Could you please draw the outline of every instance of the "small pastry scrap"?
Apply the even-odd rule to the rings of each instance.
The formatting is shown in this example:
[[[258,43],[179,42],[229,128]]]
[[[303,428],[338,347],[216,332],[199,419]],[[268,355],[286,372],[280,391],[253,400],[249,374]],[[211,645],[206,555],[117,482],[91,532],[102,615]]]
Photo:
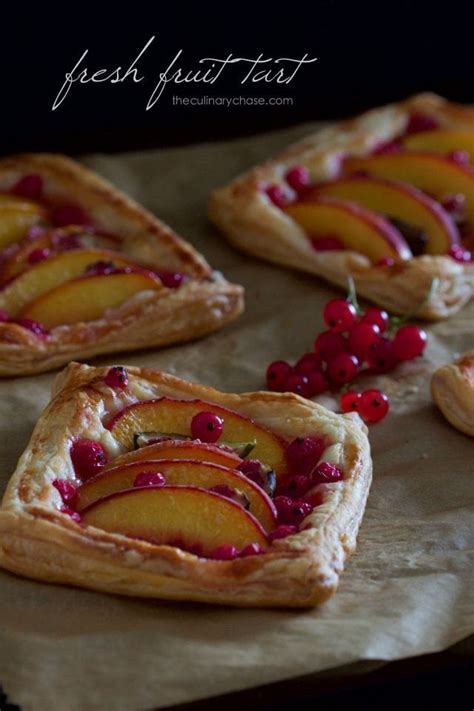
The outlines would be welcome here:
[[[466,353],[453,363],[443,366],[434,372],[431,382],[431,392],[433,399],[446,419],[454,427],[465,434],[474,437],[474,351]]]
[[[335,591],[345,558],[354,548],[372,477],[372,465],[366,427],[355,413],[336,415],[322,406],[290,393],[255,392],[233,395],[184,381],[157,370],[124,367],[98,368],[72,363],[56,377],[52,400],[38,422],[28,446],[8,485],[0,511],[0,565],[18,574],[48,582],[70,584],[106,592],[145,597],[197,601],[238,606],[310,607],[324,601]]]
[[[279,264],[311,273],[345,288],[348,276],[353,276],[359,294],[395,313],[407,313],[423,304],[417,315],[434,320],[447,317],[461,308],[474,293],[474,110],[448,102],[433,94],[421,94],[405,101],[374,109],[354,119],[342,122],[314,134],[212,194],[209,209],[210,218],[233,244],[242,250]],[[438,287],[430,292],[433,282]]]
[[[58,155],[34,154],[0,159],[0,376],[20,375],[53,369],[75,358],[85,358],[104,353],[166,345],[203,336],[235,318],[243,309],[243,290],[212,270],[200,254],[155,217],[95,174],[71,160]]]

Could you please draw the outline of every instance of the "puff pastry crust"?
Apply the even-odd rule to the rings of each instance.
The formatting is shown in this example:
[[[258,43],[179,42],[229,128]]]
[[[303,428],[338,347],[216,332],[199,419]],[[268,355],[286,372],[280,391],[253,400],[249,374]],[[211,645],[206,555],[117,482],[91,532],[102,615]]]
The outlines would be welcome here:
[[[356,118],[341,122],[317,132],[287,149],[275,158],[237,178],[230,184],[213,192],[210,197],[209,210],[210,218],[233,244],[246,252],[279,264],[311,273],[340,286],[347,287],[347,276],[353,276],[359,294],[397,314],[408,312],[421,303],[429,291],[433,278],[438,277],[438,287],[417,315],[432,320],[446,318],[458,310],[474,295],[474,265],[461,264],[445,256],[420,256],[388,268],[374,268],[364,255],[350,251],[315,252],[300,226],[281,210],[270,202],[259,187],[263,183],[281,183],[287,170],[297,164],[307,167],[316,181],[336,177],[342,155],[365,156],[381,143],[391,140],[402,133],[412,112],[420,112],[436,118],[442,128],[474,129],[474,109],[451,103],[433,94],[424,93],[401,102],[374,109]]]
[[[238,316],[243,311],[243,288],[226,281],[220,273],[213,271],[201,255],[157,218],[99,176],[66,157],[46,154],[32,154],[0,159],[0,192],[5,191],[25,174],[39,174],[43,179],[45,196],[53,201],[73,201],[85,209],[99,227],[123,239],[121,251],[139,263],[184,273],[191,278],[178,289],[165,289],[140,294],[112,310],[99,320],[55,327],[47,339],[41,339],[14,323],[0,323],[0,377],[35,373],[53,369],[74,359],[85,359],[100,354],[162,346],[203,336]]]
[[[434,372],[431,382],[431,392],[433,399],[448,422],[460,431],[474,438],[474,350],[465,354],[453,363],[443,366]]]
[[[30,442],[9,483],[0,512],[0,565],[18,574],[50,582],[71,584],[107,592],[146,597],[198,601],[239,606],[277,606],[306,607],[322,602],[334,592],[347,554],[353,552],[371,481],[372,465],[366,427],[356,414],[338,415],[317,404],[288,393],[255,392],[243,394],[225,394],[202,385],[192,384],[156,370],[128,367],[129,383],[127,391],[114,392],[102,383],[106,369],[72,363],[57,376],[53,389],[53,399],[38,421]],[[173,547],[154,544],[79,524],[59,511],[61,504],[59,494],[51,482],[56,478],[74,477],[69,451],[71,439],[79,435],[100,441],[112,456],[121,453],[117,443],[102,423],[103,413],[116,411],[129,403],[164,395],[186,399],[199,398],[234,409],[284,437],[325,433],[331,437],[333,458],[344,468],[345,480],[327,485],[323,504],[315,508],[307,521],[312,527],[273,543],[265,554],[227,561],[207,560]]]

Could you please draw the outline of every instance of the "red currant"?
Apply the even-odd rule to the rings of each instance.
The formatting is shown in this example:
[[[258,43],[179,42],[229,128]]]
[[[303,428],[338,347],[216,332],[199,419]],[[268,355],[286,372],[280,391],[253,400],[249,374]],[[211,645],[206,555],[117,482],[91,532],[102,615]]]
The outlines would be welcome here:
[[[399,143],[392,140],[393,141],[388,141],[380,143],[373,149],[372,154],[375,155],[386,155],[397,154],[401,152],[401,147]]]
[[[326,377],[322,372],[318,371],[314,371],[307,376],[309,383],[309,397],[316,396],[324,392],[329,389],[329,383]]]
[[[192,437],[207,443],[213,443],[217,441],[221,435],[224,428],[224,422],[223,418],[211,412],[201,411],[192,418],[191,425],[191,429]]]
[[[349,412],[358,411],[361,394],[355,391],[350,390],[343,393],[340,398],[340,405],[342,412],[346,413]]]
[[[136,487],[158,486],[162,486],[166,484],[165,476],[159,472],[155,472],[145,471],[137,474],[135,478],[133,486]]]
[[[109,369],[105,376],[104,381],[106,385],[112,388],[123,389],[127,388],[128,382],[128,376],[127,372],[125,368],[121,366],[116,366]]]
[[[239,553],[239,557],[247,557],[253,555],[258,555],[264,553],[264,549],[257,543],[250,543],[243,548]]]
[[[455,150],[447,154],[447,158],[452,161],[461,166],[468,165],[470,162],[470,156],[468,152],[464,150]]]
[[[379,267],[391,267],[395,264],[395,260],[391,257],[387,256],[386,257],[382,257],[377,260],[374,264],[374,266]]]
[[[337,237],[329,235],[325,237],[319,237],[315,236],[310,238],[311,245],[315,251],[340,251],[345,249],[345,248],[341,240]]]
[[[43,248],[35,249],[28,253],[27,260],[30,265],[35,264],[48,258],[51,254],[51,250],[47,247]]]
[[[305,475],[300,474],[295,476],[291,478],[286,488],[286,492],[290,498],[297,499],[305,495],[312,486],[313,486],[309,477]]]
[[[295,474],[309,474],[319,460],[325,448],[325,443],[321,438],[315,437],[297,437],[287,446],[286,455],[290,473]]]
[[[51,219],[53,224],[57,227],[65,226],[74,224],[75,225],[87,225],[90,221],[84,210],[81,207],[73,205],[65,205],[54,209]]]
[[[287,384],[287,388],[289,392],[292,392],[307,398],[311,396],[309,381],[308,377],[297,373],[293,373],[288,377]]]
[[[339,353],[347,351],[347,339],[340,333],[336,333],[332,331],[325,331],[318,335],[315,341],[314,346],[315,353],[317,354],[320,359],[326,361]]]
[[[359,361],[362,362],[366,359],[370,347],[380,339],[380,329],[375,323],[359,322],[352,327],[349,335],[348,344],[350,353],[356,356]]]
[[[75,485],[70,481],[66,479],[56,479],[51,483],[57,490],[61,496],[63,503],[67,504],[72,506],[77,495],[77,489]]]
[[[340,353],[328,362],[328,374],[331,381],[338,385],[342,385],[353,380],[357,374],[359,367],[359,362],[356,356],[348,353]]]
[[[287,389],[287,381],[289,376],[293,371],[292,367],[286,362],[281,360],[271,363],[268,367],[266,373],[266,378],[267,386],[270,390],[282,392]]]
[[[395,335],[393,346],[396,357],[402,360],[411,360],[421,355],[426,347],[427,335],[424,330],[414,325],[405,325],[400,328]]]
[[[0,323],[8,322],[10,320],[10,316],[8,312],[6,310],[2,309],[0,309]]]
[[[394,351],[393,342],[382,336],[379,340],[370,346],[367,358],[368,365],[376,373],[386,373],[393,369],[397,365],[398,361]]]
[[[438,120],[428,114],[424,114],[420,112],[415,112],[410,115],[405,131],[406,134],[410,134],[429,130],[433,130],[439,127]]]
[[[470,263],[472,260],[472,253],[461,245],[455,244],[450,247],[448,254],[456,261],[463,263]]]
[[[77,523],[81,523],[81,515],[66,505],[63,505],[60,510],[60,511],[66,515],[68,515],[71,519]]]
[[[209,558],[215,560],[221,561],[232,560],[236,558],[238,554],[237,548],[229,544],[222,544],[218,546],[210,553]]]
[[[38,322],[34,320],[25,318],[17,319],[14,322],[20,326],[28,330],[38,337],[45,337],[48,335],[48,331]]]
[[[313,372],[321,370],[321,362],[319,358],[316,353],[305,353],[297,362],[294,367],[295,372],[304,375],[308,375]]]
[[[41,198],[43,189],[43,180],[41,176],[36,174],[31,174],[23,177],[15,184],[11,190],[12,194],[32,200],[37,200]]]
[[[441,203],[443,208],[449,213],[456,218],[462,216],[465,210],[466,200],[464,193],[455,193],[447,195]]]
[[[172,289],[180,287],[187,280],[187,276],[183,273],[170,271],[160,271],[156,273],[165,287]]]
[[[276,184],[272,184],[267,187],[265,191],[268,197],[275,206],[282,208],[286,206],[290,201],[289,195],[285,189],[281,186]]]
[[[296,166],[286,171],[285,178],[288,184],[298,193],[302,191],[309,186],[310,182],[310,174],[307,168],[303,166]]]
[[[341,469],[332,463],[328,462],[320,462],[311,474],[312,486],[324,483],[333,483],[343,479],[343,473]]]
[[[268,540],[271,542],[275,540],[282,539],[294,534],[298,532],[297,526],[291,525],[280,525],[273,531],[268,535]]]
[[[376,389],[370,389],[363,392],[360,399],[359,410],[360,415],[368,422],[374,423],[383,419],[389,411],[389,401],[387,395]]]
[[[327,303],[324,309],[323,318],[326,325],[335,332],[339,332],[348,331],[356,321],[357,317],[357,313],[353,304],[349,301],[341,299],[333,299]]]
[[[382,333],[385,331],[389,324],[390,319],[388,313],[384,310],[380,309],[376,307],[371,307],[366,310],[360,321],[363,323],[369,323],[378,326],[380,333]]]
[[[76,474],[82,481],[89,479],[100,472],[107,462],[107,455],[102,445],[98,442],[87,439],[78,439],[73,442],[70,451],[71,460]]]

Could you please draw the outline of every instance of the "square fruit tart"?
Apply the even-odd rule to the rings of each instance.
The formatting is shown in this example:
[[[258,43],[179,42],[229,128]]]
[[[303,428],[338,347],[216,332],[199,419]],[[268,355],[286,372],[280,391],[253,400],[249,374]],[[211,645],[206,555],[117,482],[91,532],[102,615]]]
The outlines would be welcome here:
[[[352,120],[341,122],[318,132],[212,194],[210,201],[210,217],[232,243],[245,251],[274,262],[305,271],[342,286],[346,285],[348,276],[353,276],[359,294],[397,313],[409,312],[429,295],[418,315],[428,319],[444,318],[460,309],[474,294],[474,165],[474,110],[448,102],[433,94],[421,94],[402,102],[374,109]]]
[[[73,161],[58,155],[32,154],[0,160],[0,377],[46,371],[68,362],[74,357],[84,358],[104,353],[166,345],[203,336],[236,317],[243,309],[243,291],[212,270],[203,257],[154,216],[96,175]]]
[[[112,593],[178,600],[192,600],[240,606],[310,606],[322,602],[335,591],[346,555],[354,549],[373,472],[366,427],[355,413],[338,415],[295,394],[262,392],[229,395],[155,370],[123,367],[98,368],[72,363],[56,377],[52,400],[40,419],[9,483],[0,512],[0,565],[16,573],[49,582],[72,584]]]

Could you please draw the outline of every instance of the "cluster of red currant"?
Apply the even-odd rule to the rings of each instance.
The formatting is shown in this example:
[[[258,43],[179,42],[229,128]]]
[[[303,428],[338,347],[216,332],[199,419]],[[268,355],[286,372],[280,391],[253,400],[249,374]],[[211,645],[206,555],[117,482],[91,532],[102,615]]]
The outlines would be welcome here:
[[[374,374],[386,373],[394,368],[399,362],[414,359],[422,354],[426,346],[427,336],[424,330],[413,324],[406,324],[406,318],[390,317],[386,311],[372,306],[365,311],[359,307],[352,288],[348,299],[335,299],[328,302],[324,309],[323,318],[328,329],[319,334],[314,343],[314,351],[306,353],[292,366],[284,360],[275,361],[268,366],[266,374],[267,386],[270,390],[295,392],[305,397],[313,397],[331,389],[338,389],[352,382],[359,373]],[[341,400],[341,409],[345,412],[356,410],[370,423],[383,419],[388,410],[388,398],[377,390],[368,390],[361,394],[351,391],[343,393]]]

